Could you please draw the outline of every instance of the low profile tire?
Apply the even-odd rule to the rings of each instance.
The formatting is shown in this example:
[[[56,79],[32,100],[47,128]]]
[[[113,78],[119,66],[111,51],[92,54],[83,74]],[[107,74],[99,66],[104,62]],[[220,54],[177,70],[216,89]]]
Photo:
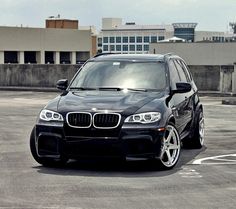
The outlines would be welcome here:
[[[161,157],[159,161],[162,168],[165,169],[170,169],[174,167],[177,163],[179,159],[180,155],[181,146],[180,141],[180,137],[178,132],[174,124],[170,123],[166,126],[166,129],[164,137],[163,148],[163,152]]]
[[[44,166],[51,167],[58,167],[63,166],[67,163],[68,159],[64,157],[62,158],[57,159],[49,158],[39,157],[36,150],[35,137],[35,127],[34,127],[31,133],[30,138],[30,147],[31,153],[34,159],[40,164]]]
[[[192,137],[189,137],[183,140],[183,146],[187,148],[197,149],[201,149],[203,147],[204,143],[204,134],[205,136],[204,129],[204,118],[203,111],[201,110],[199,110],[197,114],[197,118],[193,132],[193,133]]]

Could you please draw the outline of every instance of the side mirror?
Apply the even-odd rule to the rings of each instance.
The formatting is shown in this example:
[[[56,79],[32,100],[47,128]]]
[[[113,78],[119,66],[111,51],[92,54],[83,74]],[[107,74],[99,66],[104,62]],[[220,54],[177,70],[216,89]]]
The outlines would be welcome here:
[[[62,80],[58,80],[56,86],[59,90],[66,90],[68,86],[68,80],[66,79],[60,79]]]
[[[173,93],[186,93],[191,91],[192,87],[190,83],[180,82],[178,83],[176,83],[176,90],[172,90]]]

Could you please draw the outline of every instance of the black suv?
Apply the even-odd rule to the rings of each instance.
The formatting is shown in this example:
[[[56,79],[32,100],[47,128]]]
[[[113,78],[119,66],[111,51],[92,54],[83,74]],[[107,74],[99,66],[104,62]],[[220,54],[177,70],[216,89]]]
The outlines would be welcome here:
[[[204,125],[203,108],[198,96],[196,86],[185,62],[178,56],[169,54],[163,55],[134,55],[103,54],[90,59],[80,68],[70,83],[66,79],[57,81],[57,88],[63,91],[61,95],[52,100],[40,113],[35,126],[32,131],[30,139],[30,146],[33,157],[39,163],[45,165],[52,165],[65,163],[70,159],[75,159],[87,157],[122,157],[128,159],[157,159],[164,168],[171,168],[175,166],[180,156],[181,144],[195,148],[202,148],[204,139]]]

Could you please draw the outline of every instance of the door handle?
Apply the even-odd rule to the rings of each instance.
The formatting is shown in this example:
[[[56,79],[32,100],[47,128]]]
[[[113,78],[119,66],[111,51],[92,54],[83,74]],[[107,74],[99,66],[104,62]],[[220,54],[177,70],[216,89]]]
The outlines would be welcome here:
[[[175,107],[173,107],[172,110],[173,114],[177,117],[179,116],[178,111],[179,110]]]

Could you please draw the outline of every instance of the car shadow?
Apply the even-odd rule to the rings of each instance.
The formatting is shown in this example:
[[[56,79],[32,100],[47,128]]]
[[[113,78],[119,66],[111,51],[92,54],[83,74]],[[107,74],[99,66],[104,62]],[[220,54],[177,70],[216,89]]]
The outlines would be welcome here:
[[[107,177],[159,177],[171,175],[181,170],[183,166],[188,165],[188,163],[194,159],[202,152],[206,150],[206,146],[201,149],[182,149],[180,159],[177,164],[173,169],[168,170],[164,170],[160,168],[156,161],[144,161],[146,160],[140,161],[128,161],[105,159],[97,159],[75,160],[70,160],[65,166],[61,167],[53,167],[37,166],[33,167],[37,172],[50,175],[71,176]]]

